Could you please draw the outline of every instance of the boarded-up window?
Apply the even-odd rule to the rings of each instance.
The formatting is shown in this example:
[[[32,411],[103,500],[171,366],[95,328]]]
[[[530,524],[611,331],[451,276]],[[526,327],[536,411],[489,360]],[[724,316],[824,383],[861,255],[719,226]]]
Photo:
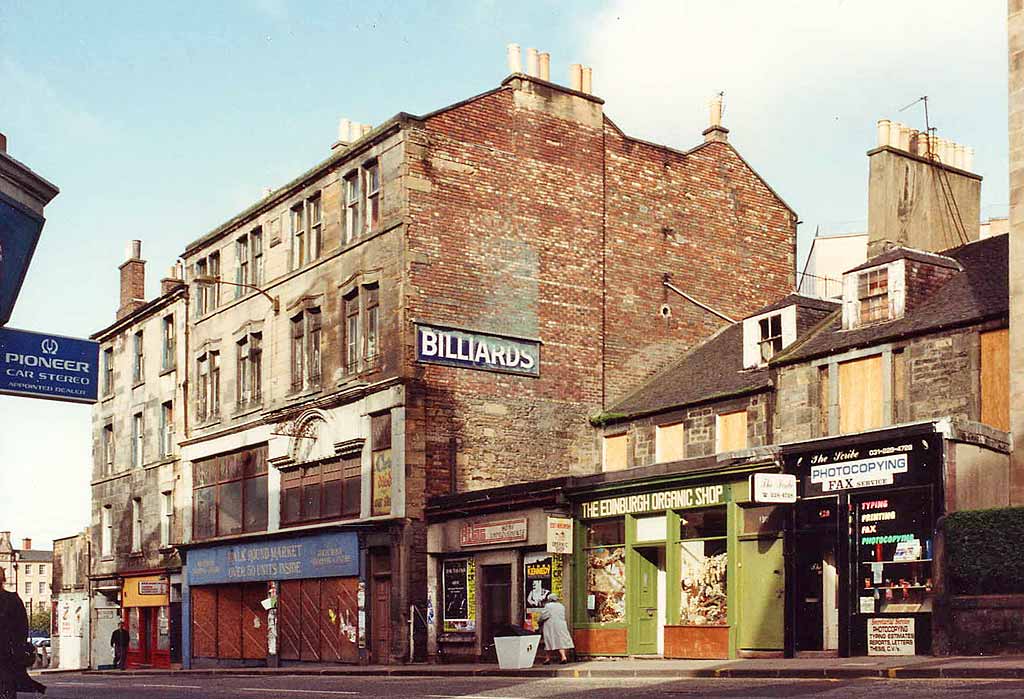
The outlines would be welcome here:
[[[1008,329],[999,330],[981,333],[981,422],[1005,431],[1009,431],[1009,370]]]
[[[659,425],[656,429],[656,454],[658,462],[669,462],[683,459],[685,455],[685,427],[683,422],[669,425]]]
[[[727,413],[719,414],[717,418],[716,452],[725,452],[747,448],[747,415],[746,410]]]
[[[619,434],[621,435],[608,436],[604,437],[603,450],[603,471],[614,471],[626,469],[628,465],[627,453],[628,441],[628,434]]]
[[[880,427],[887,423],[884,415],[882,361],[881,355],[876,355],[868,358],[846,362],[839,364],[839,406],[840,432],[846,434]]]
[[[259,582],[237,585],[204,586],[191,588],[192,600],[192,658],[245,659],[265,659],[267,654],[267,613],[260,602],[268,595],[266,583]]]
[[[357,634],[358,630],[357,578],[325,578],[281,582],[278,609],[280,659],[314,662],[358,662]]]

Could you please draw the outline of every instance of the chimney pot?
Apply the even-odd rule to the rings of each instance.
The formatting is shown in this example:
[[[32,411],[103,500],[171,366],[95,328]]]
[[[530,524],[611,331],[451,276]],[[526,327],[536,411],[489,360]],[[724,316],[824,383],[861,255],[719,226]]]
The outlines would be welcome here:
[[[911,139],[912,131],[910,127],[901,123],[899,125],[899,149],[904,151],[909,152],[911,147]]]
[[[550,82],[550,53],[546,52],[541,52],[539,55],[539,77],[543,80]]]
[[[7,140],[6,136],[2,133],[0,133],[0,152],[5,153],[7,152]]]
[[[592,81],[592,68],[588,66],[582,68],[582,77],[581,84],[582,92],[589,94],[593,94]]]
[[[373,127],[371,124],[360,124],[360,136],[364,136],[368,134],[372,131]]]
[[[527,48],[526,70],[527,74],[533,77],[538,77],[539,69],[539,65],[538,52],[536,48]]]
[[[720,127],[722,124],[723,98],[722,94],[718,94],[709,102],[709,127]]]
[[[879,147],[892,145],[891,128],[892,125],[889,119],[879,119],[877,122],[877,146]]]
[[[507,65],[510,73],[522,73],[521,55],[520,45],[516,43],[511,43],[507,45]]]
[[[351,122],[348,118],[340,118],[338,126],[338,141],[347,144],[349,141]]]
[[[572,64],[570,67],[570,87],[576,91],[582,91],[582,64]]]
[[[963,169],[970,172],[973,172],[973,161],[975,152],[974,148],[965,146],[964,150]]]
[[[32,550],[32,538],[23,538],[22,547],[23,550]]]

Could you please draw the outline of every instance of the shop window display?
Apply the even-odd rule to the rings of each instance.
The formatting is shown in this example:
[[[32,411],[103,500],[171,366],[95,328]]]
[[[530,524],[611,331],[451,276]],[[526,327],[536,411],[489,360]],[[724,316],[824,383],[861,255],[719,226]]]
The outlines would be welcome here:
[[[907,490],[859,498],[856,504],[860,585],[858,611],[863,614],[880,613],[907,613],[931,611],[933,591],[932,566],[932,534],[934,518],[929,487]]]
[[[623,519],[590,522],[586,527],[586,558],[587,562],[586,597],[587,621],[599,623],[625,623],[625,595],[626,583],[625,548],[625,524]]]
[[[726,513],[725,508],[702,509],[680,512],[680,614],[679,623],[683,625],[725,625],[727,621],[727,564]]]

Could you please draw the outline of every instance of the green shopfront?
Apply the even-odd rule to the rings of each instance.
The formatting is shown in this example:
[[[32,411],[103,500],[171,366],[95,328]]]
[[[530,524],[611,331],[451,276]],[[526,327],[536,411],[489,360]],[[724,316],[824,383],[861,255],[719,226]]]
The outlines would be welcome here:
[[[728,658],[755,653],[781,655],[784,645],[784,580],[783,537],[788,506],[760,506],[750,503],[748,477],[753,472],[776,472],[776,462],[683,476],[607,481],[607,475],[583,478],[570,496],[575,503],[574,577],[572,601],[574,637],[578,655],[645,655],[678,658]]]

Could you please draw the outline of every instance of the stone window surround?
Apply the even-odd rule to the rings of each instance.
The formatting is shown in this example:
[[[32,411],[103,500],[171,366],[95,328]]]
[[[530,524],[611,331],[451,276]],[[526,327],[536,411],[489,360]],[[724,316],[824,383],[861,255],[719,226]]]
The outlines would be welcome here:
[[[810,365],[816,369],[828,366],[828,395],[829,399],[828,412],[828,435],[821,436],[832,436],[840,434],[839,397],[839,376],[838,365],[850,361],[881,355],[882,359],[882,395],[884,426],[895,424],[893,356],[895,351],[902,349],[890,342],[866,348],[849,351],[844,353],[821,358],[812,361]]]

